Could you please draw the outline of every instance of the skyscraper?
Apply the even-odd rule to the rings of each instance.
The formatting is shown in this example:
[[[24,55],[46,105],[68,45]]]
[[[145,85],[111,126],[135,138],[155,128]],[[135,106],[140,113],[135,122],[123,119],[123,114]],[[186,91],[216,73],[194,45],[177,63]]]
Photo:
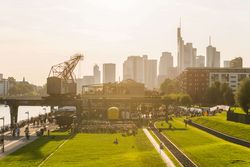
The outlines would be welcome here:
[[[99,66],[96,64],[95,63],[93,70],[94,80],[94,84],[100,84],[100,73]]]
[[[124,60],[123,67],[123,80],[131,79],[137,82],[142,83],[144,82],[144,69],[143,58],[139,56],[129,56],[125,62]]]
[[[220,52],[216,50],[216,47],[213,47],[211,44],[211,38],[209,38],[209,46],[207,46],[206,51],[206,66],[209,67],[220,67]]]
[[[172,78],[171,72],[172,72],[174,67],[173,66],[173,57],[170,52],[162,52],[162,56],[160,57],[159,68],[159,73],[157,82],[158,86],[158,89],[162,83],[163,83],[165,79],[170,78]]]
[[[150,60],[147,55],[143,55],[142,57],[140,56],[130,56],[124,61],[123,66],[123,80],[131,79],[135,81],[140,83],[144,83],[146,88],[151,89],[156,88],[157,78],[157,60]]]
[[[111,63],[106,63],[108,64],[103,64],[103,83],[114,83],[116,80],[116,65]]]
[[[157,82],[157,60],[149,59],[145,59],[144,62],[145,60],[144,73],[144,77],[145,75],[144,81],[146,88],[151,89],[152,89],[156,88]]]
[[[168,74],[168,69],[172,67],[173,67],[173,57],[170,52],[162,52],[162,56],[160,57],[159,68],[159,75],[163,75],[167,76]]]
[[[205,56],[200,55],[196,57],[196,67],[205,67]]]
[[[178,61],[178,72],[181,73],[185,68],[190,67],[195,67],[195,66],[197,51],[195,47],[194,49],[192,43],[188,43],[184,44],[184,40],[182,38],[181,33],[181,29],[180,26],[177,30],[177,43]]]

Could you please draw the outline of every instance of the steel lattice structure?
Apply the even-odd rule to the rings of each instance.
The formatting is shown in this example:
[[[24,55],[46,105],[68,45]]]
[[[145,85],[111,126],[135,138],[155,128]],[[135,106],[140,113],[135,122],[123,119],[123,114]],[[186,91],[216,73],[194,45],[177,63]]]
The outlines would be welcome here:
[[[84,56],[81,54],[75,54],[75,55],[71,57],[71,59],[62,63],[52,66],[49,75],[49,77],[57,77],[63,79],[67,81],[71,81],[74,82],[75,80],[74,70],[80,60],[84,60],[83,59]]]

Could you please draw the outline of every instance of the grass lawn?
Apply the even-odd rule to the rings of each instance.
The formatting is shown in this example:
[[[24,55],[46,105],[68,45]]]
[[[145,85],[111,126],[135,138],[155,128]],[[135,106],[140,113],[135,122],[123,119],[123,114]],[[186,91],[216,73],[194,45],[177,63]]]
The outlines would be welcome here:
[[[198,165],[204,167],[217,167],[221,166],[234,167],[245,167],[250,166],[250,149],[245,147],[230,143],[218,138],[200,130],[190,126],[186,129],[182,119],[175,119],[172,123],[175,130],[164,130],[163,133],[183,151]],[[157,122],[157,127],[168,127],[168,125],[164,122]]]
[[[45,162],[44,166],[55,166],[59,167],[66,166],[97,166],[95,167],[106,166],[108,167],[113,166],[125,167],[152,166],[165,166],[163,161],[143,132],[140,130],[136,136],[122,137],[121,134],[77,134],[74,138],[70,140],[57,151],[49,160]],[[116,137],[120,144],[112,144]]]
[[[246,114],[241,107],[231,107],[230,109],[234,111],[236,113],[242,114]]]
[[[64,140],[65,139],[69,137],[68,133],[64,132],[52,132],[50,137],[54,136],[54,138],[50,138],[46,136],[44,136],[39,138],[33,142],[25,146],[13,153],[0,160],[0,166],[3,167],[23,167],[38,166],[43,159],[45,158],[55,150]]]
[[[192,118],[193,121],[197,123],[213,129],[235,137],[240,138],[245,140],[250,141],[250,125],[245,124],[241,123],[238,123],[226,120],[226,112],[224,112],[220,114],[216,114],[216,116],[205,116]]]
[[[231,107],[230,110],[232,110],[236,113],[242,114],[246,114],[241,107]]]
[[[145,135],[142,130],[139,130],[137,135],[135,136],[124,137],[120,134],[78,134],[63,144],[42,166],[54,166],[58,167],[71,166],[92,166],[90,167],[97,166],[108,166],[106,167],[115,166],[123,167],[144,166],[165,166],[165,164],[150,142]],[[59,145],[65,141],[64,139],[70,137],[65,133],[51,133],[56,137],[53,139],[49,139],[46,137],[42,137],[24,147],[20,149],[14,153],[0,160],[0,166],[7,167],[9,166],[14,167],[22,167],[37,166],[52,153],[57,149]],[[116,137],[118,140],[119,144],[112,144]]]

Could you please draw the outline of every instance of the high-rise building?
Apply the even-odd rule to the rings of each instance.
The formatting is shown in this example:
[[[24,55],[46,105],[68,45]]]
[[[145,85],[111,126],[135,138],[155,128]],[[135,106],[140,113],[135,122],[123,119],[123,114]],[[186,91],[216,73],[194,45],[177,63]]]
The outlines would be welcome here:
[[[172,67],[173,67],[173,57],[170,52],[162,52],[162,56],[160,57],[159,68],[159,75],[162,75],[167,76],[168,74],[168,69]]]
[[[94,80],[94,84],[100,84],[100,78],[101,74],[100,73],[99,66],[96,64],[95,63],[93,70]]]
[[[211,67],[213,68],[220,67],[220,52],[216,50],[216,47],[213,47],[211,44],[211,37],[209,40],[209,46],[207,46],[206,51],[206,59],[207,57],[206,63],[206,67]]]
[[[174,67],[173,66],[173,57],[170,52],[162,52],[162,56],[160,57],[159,68],[159,72],[157,84],[158,84],[158,88],[159,88],[161,84],[165,81],[165,79],[169,78],[173,78],[171,77],[172,75],[172,71]]]
[[[107,64],[103,64],[103,83],[114,83],[116,80],[116,65],[111,63],[105,63]]]
[[[184,44],[184,40],[182,38],[181,34],[181,30],[180,26],[177,30],[177,42],[178,60],[178,72],[181,73],[185,68],[190,67],[195,67],[197,51],[195,47],[194,49],[192,43],[188,43]]]
[[[200,55],[196,57],[196,67],[205,67],[205,56]]]
[[[241,57],[239,57],[232,59],[230,62],[230,68],[242,68],[243,66],[243,61]]]
[[[129,56],[125,62],[124,60],[123,67],[123,79],[124,81],[130,79],[135,81],[139,83],[144,83],[146,88],[151,89],[156,88],[157,80],[157,60],[150,60],[147,55],[143,55],[142,57],[140,56]]]
[[[225,60],[224,63],[224,68],[229,68],[230,66],[230,60]]]
[[[156,88],[157,82],[157,60],[149,59],[144,59],[144,65],[145,63],[144,70],[144,74],[145,78],[144,79],[145,87],[149,89],[153,89]]]
[[[123,67],[123,80],[126,80],[130,79],[140,83],[144,83],[144,66],[143,57],[137,56],[129,56],[125,62],[124,60]]]

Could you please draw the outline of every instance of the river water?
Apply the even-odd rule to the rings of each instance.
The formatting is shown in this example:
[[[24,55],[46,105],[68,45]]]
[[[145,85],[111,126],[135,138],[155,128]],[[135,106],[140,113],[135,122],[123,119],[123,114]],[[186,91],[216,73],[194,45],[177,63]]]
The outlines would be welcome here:
[[[48,113],[50,112],[50,107],[31,106],[19,106],[18,111],[18,121],[19,121],[23,120],[28,119],[28,115],[24,113],[27,112],[29,112],[29,118],[37,116],[40,114],[45,114],[45,112]],[[5,121],[5,125],[11,124],[10,123],[10,111],[9,107],[4,105],[0,105],[0,117],[3,117],[4,115]],[[0,126],[2,126],[2,120],[0,120]]]

